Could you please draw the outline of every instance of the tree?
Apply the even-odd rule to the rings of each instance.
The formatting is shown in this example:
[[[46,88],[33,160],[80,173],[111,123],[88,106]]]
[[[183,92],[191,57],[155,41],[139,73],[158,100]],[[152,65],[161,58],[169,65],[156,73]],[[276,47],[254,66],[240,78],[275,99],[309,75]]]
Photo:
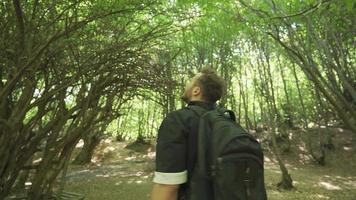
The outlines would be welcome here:
[[[284,49],[286,54],[292,62],[297,64],[320,92],[328,101],[331,104],[347,127],[356,132],[355,120],[356,116],[355,110],[342,94],[343,87],[351,93],[355,93],[352,82],[355,78],[355,73],[350,67],[354,59],[350,58],[352,50],[350,45],[353,37],[349,34],[352,32],[352,19],[354,15],[351,8],[349,10],[345,1],[338,3],[331,1],[323,1],[301,11],[294,14],[285,14],[287,9],[283,3],[278,1],[272,1],[262,5],[257,6],[248,4],[244,1],[240,0],[239,3],[254,13],[256,17],[260,19],[260,24],[252,23],[257,27],[271,37]],[[299,4],[291,8],[295,10],[303,6]],[[264,7],[269,7],[273,12],[266,11]],[[346,21],[341,20],[346,18]]]
[[[148,64],[150,56],[149,49],[159,38],[165,37],[168,33],[167,28],[173,24],[169,21],[148,22],[153,18],[161,15],[164,11],[157,9],[151,1],[144,2],[119,3],[108,1],[89,4],[82,2],[48,2],[41,4],[37,1],[31,1],[24,4],[20,1],[6,1],[1,4],[1,12],[6,22],[1,22],[2,48],[1,54],[5,59],[1,60],[0,113],[0,154],[2,158],[0,162],[0,199],[7,196],[18,179],[21,171],[29,168],[34,169],[33,174],[27,178],[32,182],[28,195],[29,199],[47,198],[51,195],[54,181],[70,157],[78,141],[84,138],[90,141],[99,137],[97,133],[102,133],[105,126],[115,118],[119,117],[120,102],[126,92],[134,91],[143,85],[147,88],[154,87],[157,82],[165,82],[154,77],[155,72],[160,70]],[[88,142],[90,147],[98,142]],[[36,159],[38,164],[29,162]],[[14,33],[16,37],[9,37]]]

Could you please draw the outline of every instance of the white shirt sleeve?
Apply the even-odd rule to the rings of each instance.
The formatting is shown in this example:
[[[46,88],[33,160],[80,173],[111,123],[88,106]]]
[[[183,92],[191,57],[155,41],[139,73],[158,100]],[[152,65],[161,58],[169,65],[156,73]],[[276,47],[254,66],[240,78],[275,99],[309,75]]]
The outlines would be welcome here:
[[[187,170],[184,170],[186,171],[175,173],[169,173],[157,172],[157,170],[154,174],[154,178],[153,181],[154,183],[171,185],[175,185],[182,184],[186,182],[187,182]]]

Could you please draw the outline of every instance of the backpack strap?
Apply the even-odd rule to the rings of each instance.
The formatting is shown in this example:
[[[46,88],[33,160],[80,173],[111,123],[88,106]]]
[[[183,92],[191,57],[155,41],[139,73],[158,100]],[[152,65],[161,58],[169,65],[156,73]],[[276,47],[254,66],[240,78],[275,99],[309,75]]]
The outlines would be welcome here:
[[[236,122],[236,117],[235,113],[231,110],[225,110],[224,113],[227,113],[229,115],[230,119]]]
[[[213,110],[208,110],[200,106],[194,105],[190,105],[186,108],[190,110],[198,117],[199,121],[198,123],[197,148],[197,154],[196,161],[194,169],[195,173],[199,173],[201,177],[208,178],[209,178],[208,174],[204,173],[208,171],[206,156],[207,152],[206,147],[211,145],[210,144],[210,140],[206,138],[209,134],[206,133],[206,125],[207,121],[202,119],[208,112]]]
[[[237,122],[236,121],[236,117],[235,113],[231,110],[226,109],[222,107],[217,107],[216,109],[221,113],[227,117],[233,121]],[[227,113],[227,116],[226,115]]]

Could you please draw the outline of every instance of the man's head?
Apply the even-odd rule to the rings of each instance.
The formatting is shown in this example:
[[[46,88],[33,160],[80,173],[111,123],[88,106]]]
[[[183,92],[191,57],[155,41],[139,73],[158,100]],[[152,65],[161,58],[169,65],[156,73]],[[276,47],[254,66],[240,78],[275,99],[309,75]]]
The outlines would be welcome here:
[[[182,98],[185,102],[196,101],[203,101],[207,102],[214,103],[220,99],[222,97],[225,90],[225,81],[219,76],[216,73],[213,69],[209,68],[205,68],[202,70],[191,79],[187,84],[183,95]]]

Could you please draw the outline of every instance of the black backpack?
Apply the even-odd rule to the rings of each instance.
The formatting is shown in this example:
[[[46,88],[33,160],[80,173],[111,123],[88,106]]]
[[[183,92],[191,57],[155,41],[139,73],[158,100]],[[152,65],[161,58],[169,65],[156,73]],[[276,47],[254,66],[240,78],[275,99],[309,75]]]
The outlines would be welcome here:
[[[198,133],[197,159],[196,164],[191,176],[187,193],[187,200],[267,200],[267,198],[264,181],[264,172],[263,153],[259,142],[236,122],[236,118],[233,111],[220,108],[208,111],[201,107],[192,105],[187,107],[200,117]]]

